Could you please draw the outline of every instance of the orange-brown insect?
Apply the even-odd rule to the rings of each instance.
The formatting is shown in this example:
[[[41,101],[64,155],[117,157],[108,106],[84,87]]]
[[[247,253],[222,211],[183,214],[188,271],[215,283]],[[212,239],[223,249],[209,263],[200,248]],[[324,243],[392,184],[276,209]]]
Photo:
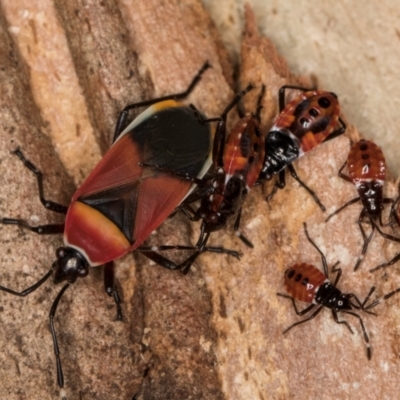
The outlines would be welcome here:
[[[386,226],[382,221],[382,211],[385,203],[393,203],[393,199],[389,198],[383,198],[383,187],[386,175],[386,162],[382,151],[374,142],[362,139],[351,147],[347,160],[339,170],[339,177],[354,184],[358,192],[359,196],[349,201],[329,216],[326,221],[341,211],[348,206],[361,200],[362,205],[362,209],[358,220],[358,224],[363,238],[364,244],[361,254],[356,263],[354,270],[357,270],[360,265],[375,231],[376,230],[384,237],[391,240],[400,242],[400,238],[382,232],[380,228]],[[368,222],[372,228],[369,235],[366,234],[362,223]],[[347,164],[349,176],[341,172]]]
[[[265,156],[264,163],[258,182],[272,179],[273,175],[280,174],[272,191],[267,197],[267,201],[275,194],[277,190],[285,188],[285,173],[286,167],[294,179],[308,192],[324,212],[325,208],[316,195],[297,175],[292,163],[294,161],[324,141],[329,140],[345,132],[346,126],[340,116],[340,108],[338,99],[335,93],[318,90],[307,89],[296,86],[287,85],[280,88],[279,93],[279,106],[280,114],[265,138]],[[285,106],[285,89],[294,89],[304,91]]]
[[[234,228],[237,232],[240,222],[242,204],[248,192],[258,179],[264,160],[264,138],[259,125],[259,115],[261,108],[261,101],[265,90],[264,86],[260,94],[256,113],[241,118],[230,131],[226,141],[226,121],[227,115],[246,93],[254,88],[250,85],[238,95],[228,106],[220,117],[208,119],[202,122],[218,121],[213,148],[213,157],[215,172],[208,181],[198,179],[193,181],[199,185],[199,190],[190,195],[179,208],[192,220],[202,220],[200,236],[196,245],[198,249],[187,264],[186,271],[205,247],[211,233],[224,228],[231,217],[236,217]],[[200,205],[196,211],[189,205],[196,200],[201,200]],[[238,235],[244,243],[251,247],[251,242],[239,233]]]
[[[342,272],[341,268],[336,268],[337,262],[332,268],[332,272],[337,274],[333,283],[331,283],[328,277],[328,266],[325,256],[322,252],[309,236],[306,225],[304,224],[305,233],[308,240],[320,254],[325,273],[323,273],[311,264],[301,263],[293,265],[285,271],[284,284],[289,295],[277,293],[277,295],[291,300],[294,308],[297,315],[301,316],[307,314],[317,306],[317,308],[306,318],[293,324],[283,331],[284,334],[296,326],[311,320],[325,307],[331,309],[333,318],[336,323],[343,324],[353,333],[353,331],[347,321],[338,319],[338,312],[349,314],[355,317],[359,320],[363,334],[367,349],[367,357],[371,360],[371,349],[368,336],[362,319],[359,314],[351,310],[356,309],[373,315],[377,315],[369,310],[400,291],[400,288],[393,291],[366,306],[370,297],[375,290],[375,286],[371,288],[368,294],[362,303],[354,293],[343,293],[337,288]],[[295,300],[311,303],[308,307],[299,311],[296,305]]]

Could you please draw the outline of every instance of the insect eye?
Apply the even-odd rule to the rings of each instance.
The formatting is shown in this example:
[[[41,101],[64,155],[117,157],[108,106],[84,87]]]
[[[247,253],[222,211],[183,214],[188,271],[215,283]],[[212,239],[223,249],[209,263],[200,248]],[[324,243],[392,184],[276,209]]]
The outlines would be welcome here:
[[[330,107],[331,103],[329,99],[325,97],[321,97],[318,101],[319,106],[325,109],[329,107]]]

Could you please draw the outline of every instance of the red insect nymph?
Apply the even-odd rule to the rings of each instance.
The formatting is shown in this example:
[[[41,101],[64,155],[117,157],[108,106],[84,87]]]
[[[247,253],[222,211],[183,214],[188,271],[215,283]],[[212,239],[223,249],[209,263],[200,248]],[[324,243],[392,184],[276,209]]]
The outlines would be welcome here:
[[[388,234],[382,232],[379,226],[385,226],[382,220],[383,203],[393,203],[393,199],[383,197],[383,187],[386,175],[386,165],[384,156],[382,151],[374,142],[362,139],[351,147],[347,160],[339,170],[339,177],[354,184],[358,192],[359,196],[351,200],[330,215],[326,221],[341,211],[348,206],[361,200],[362,208],[358,222],[364,243],[361,256],[357,261],[354,270],[358,269],[365,254],[376,229],[383,237],[395,241],[400,241],[400,239]],[[371,225],[371,232],[367,237],[362,224],[365,221]],[[343,174],[342,171],[347,163],[348,175]]]
[[[324,212],[325,208],[312,190],[300,180],[292,164],[297,159],[324,141],[329,140],[343,133],[346,127],[340,116],[340,107],[336,94],[324,91],[307,89],[295,86],[283,86],[279,92],[279,106],[280,114],[267,136],[265,142],[265,155],[264,164],[259,177],[259,182],[272,179],[274,175],[279,174],[279,178],[267,199],[271,198],[277,191],[285,186],[285,170],[287,167],[293,178],[308,191]],[[285,89],[296,89],[304,92],[285,106]]]
[[[202,220],[201,232],[196,246],[198,250],[189,258],[186,266],[187,270],[193,262],[202,251],[208,240],[211,233],[224,228],[231,217],[236,217],[234,229],[238,230],[240,222],[242,204],[248,192],[258,179],[264,158],[264,138],[259,126],[259,112],[261,108],[260,104],[264,91],[264,87],[259,97],[257,110],[256,114],[243,117],[233,126],[226,141],[226,119],[229,112],[253,86],[249,85],[246,89],[239,94],[228,106],[220,117],[207,120],[205,122],[218,120],[213,150],[213,157],[215,172],[210,180],[195,180],[199,185],[199,190],[185,200],[181,208],[191,220]],[[202,200],[199,207],[196,211],[188,204],[197,199]],[[253,246],[242,234],[238,236],[249,246]]]
[[[289,295],[278,293],[279,296],[290,299],[297,315],[302,316],[314,310],[308,317],[293,324],[283,331],[284,334],[296,326],[312,320],[324,307],[331,309],[333,318],[336,323],[343,324],[353,333],[351,328],[347,321],[338,319],[338,313],[343,313],[351,315],[358,319],[362,330],[367,349],[367,357],[371,360],[371,350],[369,342],[369,338],[362,319],[359,314],[355,313],[353,309],[359,310],[370,314],[374,314],[370,310],[385,300],[400,292],[400,288],[393,291],[367,305],[368,300],[374,291],[375,287],[371,288],[368,294],[362,303],[354,293],[343,293],[336,287],[343,271],[339,268],[333,267],[331,272],[336,273],[335,281],[331,283],[328,277],[329,272],[327,262],[325,256],[309,236],[305,223],[304,228],[307,239],[320,254],[324,269],[324,273],[311,264],[302,263],[293,265],[285,271],[284,282],[287,291]],[[303,310],[299,311],[296,305],[296,300],[311,304]]]

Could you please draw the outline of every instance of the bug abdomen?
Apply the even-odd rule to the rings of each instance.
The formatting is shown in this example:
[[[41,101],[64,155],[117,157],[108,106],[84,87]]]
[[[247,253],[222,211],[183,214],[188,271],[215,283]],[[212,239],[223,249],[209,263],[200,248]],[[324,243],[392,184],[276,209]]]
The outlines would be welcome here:
[[[309,303],[314,303],[315,295],[319,288],[327,279],[323,273],[311,264],[300,263],[302,264],[296,264],[289,268],[285,272],[284,283],[288,294],[297,300]]]
[[[361,181],[372,180],[385,181],[386,166],[385,159],[382,150],[373,142],[365,140],[361,140],[352,146],[348,156],[347,164],[349,175],[355,184]]]

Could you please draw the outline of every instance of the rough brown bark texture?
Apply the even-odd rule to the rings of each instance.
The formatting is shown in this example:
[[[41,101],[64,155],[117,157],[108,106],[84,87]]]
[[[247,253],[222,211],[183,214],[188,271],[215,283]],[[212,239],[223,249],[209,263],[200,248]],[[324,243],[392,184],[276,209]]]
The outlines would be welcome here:
[[[359,271],[351,271],[363,243],[356,222],[361,207],[356,204],[326,224],[325,216],[356,195],[354,187],[336,176],[347,155],[350,141],[359,139],[357,130],[349,124],[347,135],[322,145],[295,164],[300,177],[316,192],[328,210],[324,215],[307,193],[289,178],[286,189],[278,193],[268,206],[262,188],[255,188],[246,199],[242,219],[242,232],[253,241],[255,249],[248,249],[232,235],[231,227],[213,236],[212,244],[243,251],[240,262],[224,255],[203,254],[186,277],[152,264],[141,255],[129,255],[117,263],[119,287],[123,300],[124,322],[115,322],[115,306],[104,293],[99,268],[93,268],[89,277],[71,286],[62,299],[56,317],[67,399],[133,399],[225,399],[395,398],[399,390],[397,297],[378,307],[379,317],[363,315],[373,347],[373,359],[368,363],[357,319],[346,317],[355,331],[353,336],[344,326],[335,324],[329,312],[283,336],[282,330],[298,319],[289,302],[275,295],[283,289],[283,271],[294,262],[309,262],[321,267],[319,255],[305,239],[302,225],[306,220],[310,234],[325,253],[330,265],[339,260],[344,271],[340,288],[363,297],[374,284],[379,296],[399,286],[395,268],[373,275],[367,271],[399,250],[399,246],[376,236]],[[60,221],[59,217],[44,211],[38,199],[35,178],[10,151],[20,146],[26,155],[44,171],[46,196],[66,204],[74,189],[54,152],[47,136],[41,134],[43,114],[48,122],[46,129],[64,162],[74,182],[82,181],[82,171],[89,171],[98,157],[98,147],[88,158],[86,137],[94,130],[99,149],[106,151],[119,109],[128,103],[183,90],[206,59],[213,65],[188,100],[209,116],[218,115],[232,97],[232,69],[214,26],[199,1],[92,1],[31,3],[0,1],[15,43],[11,39],[3,18],[0,45],[0,136],[0,217],[25,218],[33,224]],[[0,293],[0,358],[0,398],[11,399],[57,398],[58,394],[47,314],[59,289],[50,282],[25,299]],[[262,115],[263,129],[269,128],[277,112],[277,90],[284,83],[307,84],[309,80],[293,76],[268,39],[260,37],[249,9],[242,48],[241,86],[265,84],[267,88]],[[19,290],[32,284],[48,270],[61,239],[38,236],[14,227],[0,225],[1,265],[0,284]],[[58,65],[64,65],[77,92],[63,91],[70,104],[77,104],[65,113],[60,109],[47,114],[56,85],[44,89],[38,83],[38,68],[51,78]],[[156,244],[196,243],[200,227],[177,215],[160,227],[148,242]],[[80,129],[65,130],[61,147],[58,124],[68,113],[79,115],[86,106],[87,110],[70,125],[87,126],[88,133],[77,135]],[[51,51],[52,43],[40,39],[64,32],[62,51]],[[246,95],[247,110],[254,110],[257,93]],[[29,49],[54,62],[37,64]],[[395,196],[395,184],[389,180],[385,190],[389,196]],[[49,22],[41,23],[44,11]],[[25,67],[17,47],[30,69]]]
[[[137,55],[130,45],[127,29],[123,22],[120,10],[114,0],[96,1],[81,0],[65,2],[56,0],[54,4],[59,18],[66,35],[76,71],[87,103],[92,125],[104,153],[108,149],[114,132],[116,117],[125,105],[143,99],[145,85],[139,77],[137,62]]]

